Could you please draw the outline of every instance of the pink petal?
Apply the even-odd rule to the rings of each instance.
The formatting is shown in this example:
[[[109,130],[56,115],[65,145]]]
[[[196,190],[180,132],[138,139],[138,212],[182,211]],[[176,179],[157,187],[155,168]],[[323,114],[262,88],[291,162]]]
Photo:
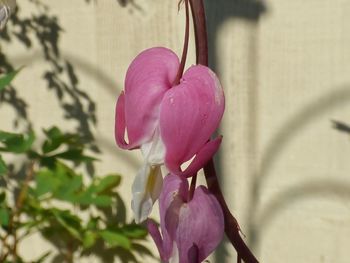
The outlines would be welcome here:
[[[180,262],[185,263],[189,262],[189,253],[195,244],[198,249],[198,262],[202,262],[209,254],[213,252],[223,238],[224,228],[224,220],[223,213],[219,204],[215,197],[211,194],[208,191],[204,186],[199,186],[195,191],[191,201],[181,207],[179,215],[179,224],[176,233],[176,241],[179,251]]]
[[[149,219],[147,221],[147,226],[149,234],[150,234],[154,241],[158,249],[162,261],[166,261],[170,258],[169,257],[168,255],[165,255],[163,247],[163,241],[161,236],[157,225],[153,220]]]
[[[175,235],[178,224],[178,217],[176,213],[180,208],[184,201],[187,197],[188,193],[188,188],[189,186],[187,180],[178,176],[173,174],[169,174],[164,178],[162,191],[159,198],[160,223],[163,239],[163,248],[164,254],[169,259],[173,251],[173,244],[174,240],[171,236]]]
[[[125,135],[125,111],[124,113],[125,105],[125,96],[123,91],[118,98],[116,106],[116,110],[115,117],[116,115],[115,128],[115,138],[118,145],[120,147],[124,149],[128,148],[133,145],[128,145],[124,139]]]
[[[172,83],[176,76],[179,65],[178,57],[171,50],[164,48],[158,47],[146,50],[139,54],[130,65],[126,75],[124,98],[119,98],[117,103],[116,126],[116,132],[117,142],[120,147],[130,149],[139,147],[142,144],[150,140],[158,123],[159,117],[159,110],[160,104],[165,92],[170,88]],[[129,144],[125,143],[122,127],[126,127]]]
[[[181,164],[189,160],[202,149],[218,126],[224,111],[224,95],[219,81],[214,73],[208,68],[204,66],[198,65],[193,67],[186,71],[180,84],[167,91],[161,104],[160,117],[160,130],[162,139],[166,149],[166,160],[168,168],[171,167],[172,172],[179,174]]]
[[[197,171],[204,167],[204,166],[211,158],[216,152],[218,150],[222,140],[222,136],[206,143],[200,150],[196,155],[195,157],[188,167],[183,171],[181,171],[180,167],[181,163],[172,163],[171,161],[165,160],[165,162],[168,168],[171,172],[184,177],[188,177],[192,176],[197,173]]]

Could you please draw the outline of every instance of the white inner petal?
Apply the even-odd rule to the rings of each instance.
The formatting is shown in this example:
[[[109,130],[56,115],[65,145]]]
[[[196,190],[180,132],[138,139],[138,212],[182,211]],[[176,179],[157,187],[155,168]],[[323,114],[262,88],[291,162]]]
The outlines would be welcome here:
[[[134,180],[132,187],[132,193],[133,197],[131,206],[134,213],[136,223],[139,223],[145,220],[150,214],[154,203],[159,197],[162,186],[163,179],[161,173],[160,166],[151,166],[147,163],[145,163],[138,172]]]
[[[173,249],[170,259],[169,258],[169,263],[180,263],[179,260],[179,252],[177,246],[175,242],[173,242]]]
[[[158,128],[157,128],[153,136],[151,141],[142,145],[141,148],[142,153],[145,160],[147,162],[152,165],[160,165],[164,163],[165,151],[165,147],[160,137],[160,133]]]

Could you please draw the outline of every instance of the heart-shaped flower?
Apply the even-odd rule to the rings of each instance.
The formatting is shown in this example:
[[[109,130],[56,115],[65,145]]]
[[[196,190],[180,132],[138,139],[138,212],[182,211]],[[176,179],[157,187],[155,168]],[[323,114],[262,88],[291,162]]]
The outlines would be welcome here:
[[[224,95],[219,81],[215,74],[208,67],[197,65],[190,67],[183,75],[179,84],[173,84],[179,68],[179,60],[175,53],[165,48],[158,47],[145,50],[134,59],[126,73],[125,89],[118,98],[116,109],[115,136],[118,145],[124,149],[131,149],[140,148],[144,157],[144,164],[135,179],[133,186],[133,196],[132,207],[135,214],[135,221],[140,222],[147,218],[154,202],[160,194],[162,179],[159,166],[164,164],[171,173],[186,177],[196,174],[216,152],[222,139],[209,140],[212,134],[218,126],[224,111]],[[186,170],[182,170],[181,165],[193,158]]]
[[[189,194],[189,189],[187,180],[176,175],[170,174],[165,177],[163,189],[160,195],[159,202],[160,222],[161,234],[157,226],[152,220],[148,220],[148,229],[158,248],[162,261],[166,263],[174,262],[179,263],[195,263],[202,262],[217,246],[223,238],[224,228],[224,218],[220,205],[216,199],[204,186],[200,186],[195,189],[191,200],[188,200]]]

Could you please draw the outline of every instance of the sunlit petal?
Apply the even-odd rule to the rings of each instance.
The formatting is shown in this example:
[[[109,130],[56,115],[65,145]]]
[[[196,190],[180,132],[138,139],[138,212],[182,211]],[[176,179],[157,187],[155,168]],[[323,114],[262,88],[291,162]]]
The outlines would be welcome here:
[[[133,148],[138,147],[151,140],[159,121],[159,112],[160,104],[166,91],[170,89],[177,72],[179,65],[178,57],[169,49],[157,47],[146,50],[140,53],[133,61],[129,67],[126,76],[124,98],[124,116],[119,119],[121,115],[116,115],[116,122],[121,121],[123,117],[124,119],[128,137],[129,148]]]
[[[151,166],[145,163],[139,171],[134,180],[132,187],[132,193],[133,197],[131,206],[134,213],[136,223],[139,223],[143,221],[148,217],[151,212],[154,203],[158,198],[161,191],[163,179],[160,170],[160,166]]]
[[[224,231],[224,220],[222,211],[220,205],[214,196],[203,186],[197,187],[193,194],[193,198],[189,201],[187,200],[189,192],[187,179],[171,174],[165,177],[164,182],[163,189],[159,199],[160,211],[160,223],[162,238],[155,232],[154,225],[152,230],[151,228],[152,235],[161,250],[161,255],[165,260],[175,260],[174,262],[188,263],[192,260],[193,248],[196,248],[195,255],[198,259],[200,263],[214,250],[222,239]],[[173,253],[176,249],[177,256]]]
[[[145,144],[141,145],[141,150],[145,161],[153,165],[159,165],[164,163],[165,149],[164,145],[162,141],[159,133],[159,129],[157,128],[152,138],[148,143],[143,143]]]
[[[207,142],[212,134],[217,128],[223,114],[224,108],[224,95],[219,81],[216,76],[209,68],[199,65],[193,67],[186,71],[179,85],[174,87],[165,94],[161,104],[160,119],[160,130],[162,139],[166,149],[166,159],[168,164],[172,164],[171,166],[179,166],[183,163],[191,159],[194,155],[198,153]]]

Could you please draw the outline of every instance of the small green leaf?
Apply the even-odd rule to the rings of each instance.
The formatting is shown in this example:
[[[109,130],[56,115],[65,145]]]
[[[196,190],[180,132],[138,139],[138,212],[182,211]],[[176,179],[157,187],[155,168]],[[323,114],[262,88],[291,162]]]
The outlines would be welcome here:
[[[47,169],[43,169],[36,174],[35,179],[36,181],[35,194],[38,198],[39,197],[48,193],[51,193],[55,191],[59,186],[60,182],[59,178],[56,177],[52,171]]]
[[[122,228],[121,230],[124,235],[130,238],[133,238],[138,239],[146,237],[148,232],[144,227],[140,225],[133,224],[131,225],[127,225],[123,227]]]
[[[9,85],[17,74],[23,67],[22,67],[17,70],[11,72],[7,74],[0,78],[0,91],[4,89],[7,85]]]
[[[87,229],[91,230],[95,230],[97,229],[99,225],[99,221],[102,219],[98,216],[99,217],[91,217],[88,222],[86,226]]]
[[[44,131],[45,134],[48,139],[43,143],[42,149],[44,153],[48,153],[53,151],[59,148],[62,144],[66,144],[70,146],[70,147],[74,146],[75,147],[83,147],[82,143],[80,143],[80,139],[76,134],[62,133],[60,129],[54,126],[54,127]]]
[[[99,178],[97,182],[95,184],[95,192],[97,193],[101,193],[106,192],[113,189],[113,188],[118,186],[120,184],[121,180],[121,176],[116,174],[112,174],[101,178],[101,179]]]
[[[6,193],[5,192],[1,192],[0,195],[0,204],[2,204],[6,199]]]
[[[78,175],[77,175],[73,177],[66,177],[65,180],[61,180],[61,184],[60,186],[55,193],[55,196],[60,199],[71,202],[75,202],[76,200],[76,192],[82,188],[83,182],[82,176]]]
[[[107,207],[112,205],[112,199],[110,196],[104,195],[97,195],[93,192],[88,190],[84,192],[83,192],[76,196],[75,202],[81,205],[89,206],[90,205],[95,205],[99,207]]]
[[[91,231],[87,231],[84,236],[83,241],[83,245],[84,249],[87,249],[91,247],[96,243],[97,237],[96,233],[95,233]]]
[[[7,167],[0,154],[0,176],[5,174],[7,171]]]
[[[99,207],[107,207],[112,205],[112,198],[110,196],[100,195],[102,196],[97,196],[93,199],[91,203],[94,205],[98,206]]]
[[[3,143],[5,147],[1,147],[0,150],[1,151],[17,153],[22,153],[28,151],[32,145],[35,139],[35,135],[33,131],[32,131],[25,135],[20,134],[10,133],[2,131],[0,131],[0,142],[2,142]]]
[[[79,218],[68,213],[70,212],[66,211],[61,211],[56,209],[52,211],[52,212],[56,219],[58,223],[62,226],[75,238],[79,240],[81,240],[80,229],[80,225],[81,223]]]
[[[0,207],[0,225],[4,226],[8,226],[9,222],[10,214],[9,216],[9,211],[8,209],[4,207]]]
[[[100,232],[101,237],[105,240],[104,241],[112,247],[120,246],[121,247],[128,250],[131,248],[131,243],[129,239],[125,236],[120,233],[112,231],[106,230]]]
[[[67,151],[54,155],[55,157],[59,158],[76,162],[81,162],[86,161],[84,162],[89,162],[97,160],[97,159],[92,157],[83,155],[83,150],[81,149],[72,149]]]

